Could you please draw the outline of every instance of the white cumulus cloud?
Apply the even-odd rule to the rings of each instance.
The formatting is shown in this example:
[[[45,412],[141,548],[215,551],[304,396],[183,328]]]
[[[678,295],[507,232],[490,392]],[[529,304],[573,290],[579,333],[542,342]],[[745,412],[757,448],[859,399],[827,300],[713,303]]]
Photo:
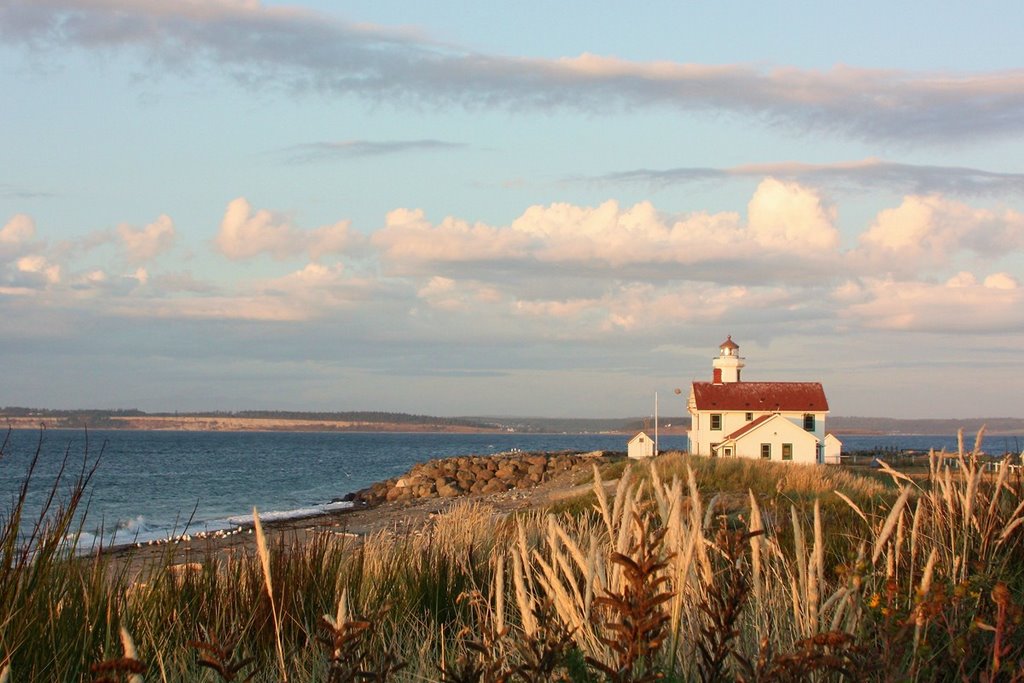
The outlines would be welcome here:
[[[840,238],[838,230],[834,226],[836,215],[835,209],[825,205],[816,191],[794,182],[786,182],[770,178],[761,182],[748,206],[749,233],[758,246],[798,253],[825,253],[833,251],[838,247]]]
[[[450,216],[435,226],[428,221],[422,210],[396,209],[387,214],[384,227],[373,234],[370,242],[381,251],[385,260],[401,269],[418,263],[433,262],[482,262],[522,258],[526,254],[527,236],[480,223],[470,223]]]
[[[350,228],[350,221],[344,221],[312,230],[302,230],[292,225],[288,218],[265,209],[255,210],[243,196],[229,202],[215,243],[222,254],[233,260],[247,260],[266,253],[279,261],[305,254],[314,259],[320,259],[324,254],[342,252],[357,241]]]
[[[125,224],[120,225],[117,230],[129,261],[134,264],[148,262],[171,247],[175,238],[175,228],[172,219],[163,213],[155,221],[142,228],[138,228]]]
[[[61,269],[60,265],[51,262],[41,255],[28,255],[17,260],[16,265],[17,271],[22,274],[33,276],[37,282],[49,284],[58,284],[61,280]]]
[[[1024,214],[1012,210],[998,211],[976,207],[938,195],[906,196],[899,206],[881,211],[867,231],[861,235],[859,255],[867,261],[898,270],[910,270],[923,266],[937,266],[946,264],[955,253],[966,249],[984,256],[995,256],[1024,248]]]
[[[1024,330],[1024,292],[1015,278],[1007,273],[996,273],[988,276],[980,283],[973,273],[960,272],[943,283],[935,283],[916,281],[897,281],[887,278],[865,280],[859,300],[847,306],[842,312],[843,317],[859,321],[864,327],[890,330],[940,332],[952,331],[986,333],[1016,331]]]
[[[475,280],[459,281],[450,278],[439,276],[430,277],[428,282],[417,290],[416,295],[420,300],[424,301],[432,308],[447,311],[468,311],[490,309],[504,301],[506,297],[495,287]]]
[[[22,254],[32,246],[32,241],[35,236],[35,225],[33,219],[25,214],[14,214],[0,230],[0,258],[8,259]]]
[[[612,199],[593,207],[561,203],[529,207],[508,226],[493,226],[449,217],[434,226],[419,210],[399,209],[388,213],[386,225],[372,236],[371,241],[395,272],[422,272],[437,267],[447,268],[446,276],[469,264],[481,265],[500,261],[503,269],[565,266],[583,273],[629,269],[635,274],[652,264],[689,265],[727,261],[735,263],[785,259],[791,263],[806,263],[819,267],[838,258],[839,234],[834,225],[835,212],[815,191],[795,183],[767,179],[759,185],[750,202],[748,222],[735,212],[696,213],[674,217],[663,215],[646,200],[625,208]],[[772,269],[778,278],[799,270]]]

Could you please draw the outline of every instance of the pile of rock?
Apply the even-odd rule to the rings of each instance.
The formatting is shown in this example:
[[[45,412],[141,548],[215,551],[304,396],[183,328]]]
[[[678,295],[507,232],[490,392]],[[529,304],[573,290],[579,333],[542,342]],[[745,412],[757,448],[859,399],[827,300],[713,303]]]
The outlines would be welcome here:
[[[585,454],[573,453],[510,453],[487,456],[466,456],[433,460],[415,465],[403,476],[374,484],[370,487],[348,495],[346,499],[373,505],[388,501],[404,501],[427,498],[447,498],[470,494],[487,494],[532,487],[558,474],[582,465],[604,454],[599,451]]]

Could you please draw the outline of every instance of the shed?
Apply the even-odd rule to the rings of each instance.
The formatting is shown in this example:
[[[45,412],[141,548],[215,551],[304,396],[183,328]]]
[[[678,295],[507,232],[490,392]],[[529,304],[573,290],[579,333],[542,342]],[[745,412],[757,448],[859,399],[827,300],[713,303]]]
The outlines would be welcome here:
[[[842,442],[832,433],[830,432],[825,435],[824,442],[824,463],[829,464],[841,464],[841,458]]]
[[[654,441],[644,432],[642,431],[637,434],[628,442],[627,447],[628,457],[633,459],[648,458],[656,455]]]

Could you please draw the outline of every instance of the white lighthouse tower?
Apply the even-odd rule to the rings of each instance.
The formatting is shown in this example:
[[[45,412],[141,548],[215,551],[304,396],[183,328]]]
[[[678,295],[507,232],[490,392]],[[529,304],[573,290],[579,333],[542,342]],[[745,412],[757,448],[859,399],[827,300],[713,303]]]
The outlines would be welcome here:
[[[719,356],[713,360],[713,384],[719,384],[740,382],[741,370],[744,366],[743,359],[739,355],[739,346],[732,340],[730,334],[725,341],[721,343]]]

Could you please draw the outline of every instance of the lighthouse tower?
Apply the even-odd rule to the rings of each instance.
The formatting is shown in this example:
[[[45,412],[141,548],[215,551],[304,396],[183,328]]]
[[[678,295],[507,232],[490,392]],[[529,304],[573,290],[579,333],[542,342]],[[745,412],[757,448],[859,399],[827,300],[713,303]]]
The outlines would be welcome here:
[[[720,344],[720,354],[713,361],[713,384],[719,384],[740,382],[741,370],[744,366],[743,360],[739,355],[739,346],[733,341],[730,334],[725,341]]]

